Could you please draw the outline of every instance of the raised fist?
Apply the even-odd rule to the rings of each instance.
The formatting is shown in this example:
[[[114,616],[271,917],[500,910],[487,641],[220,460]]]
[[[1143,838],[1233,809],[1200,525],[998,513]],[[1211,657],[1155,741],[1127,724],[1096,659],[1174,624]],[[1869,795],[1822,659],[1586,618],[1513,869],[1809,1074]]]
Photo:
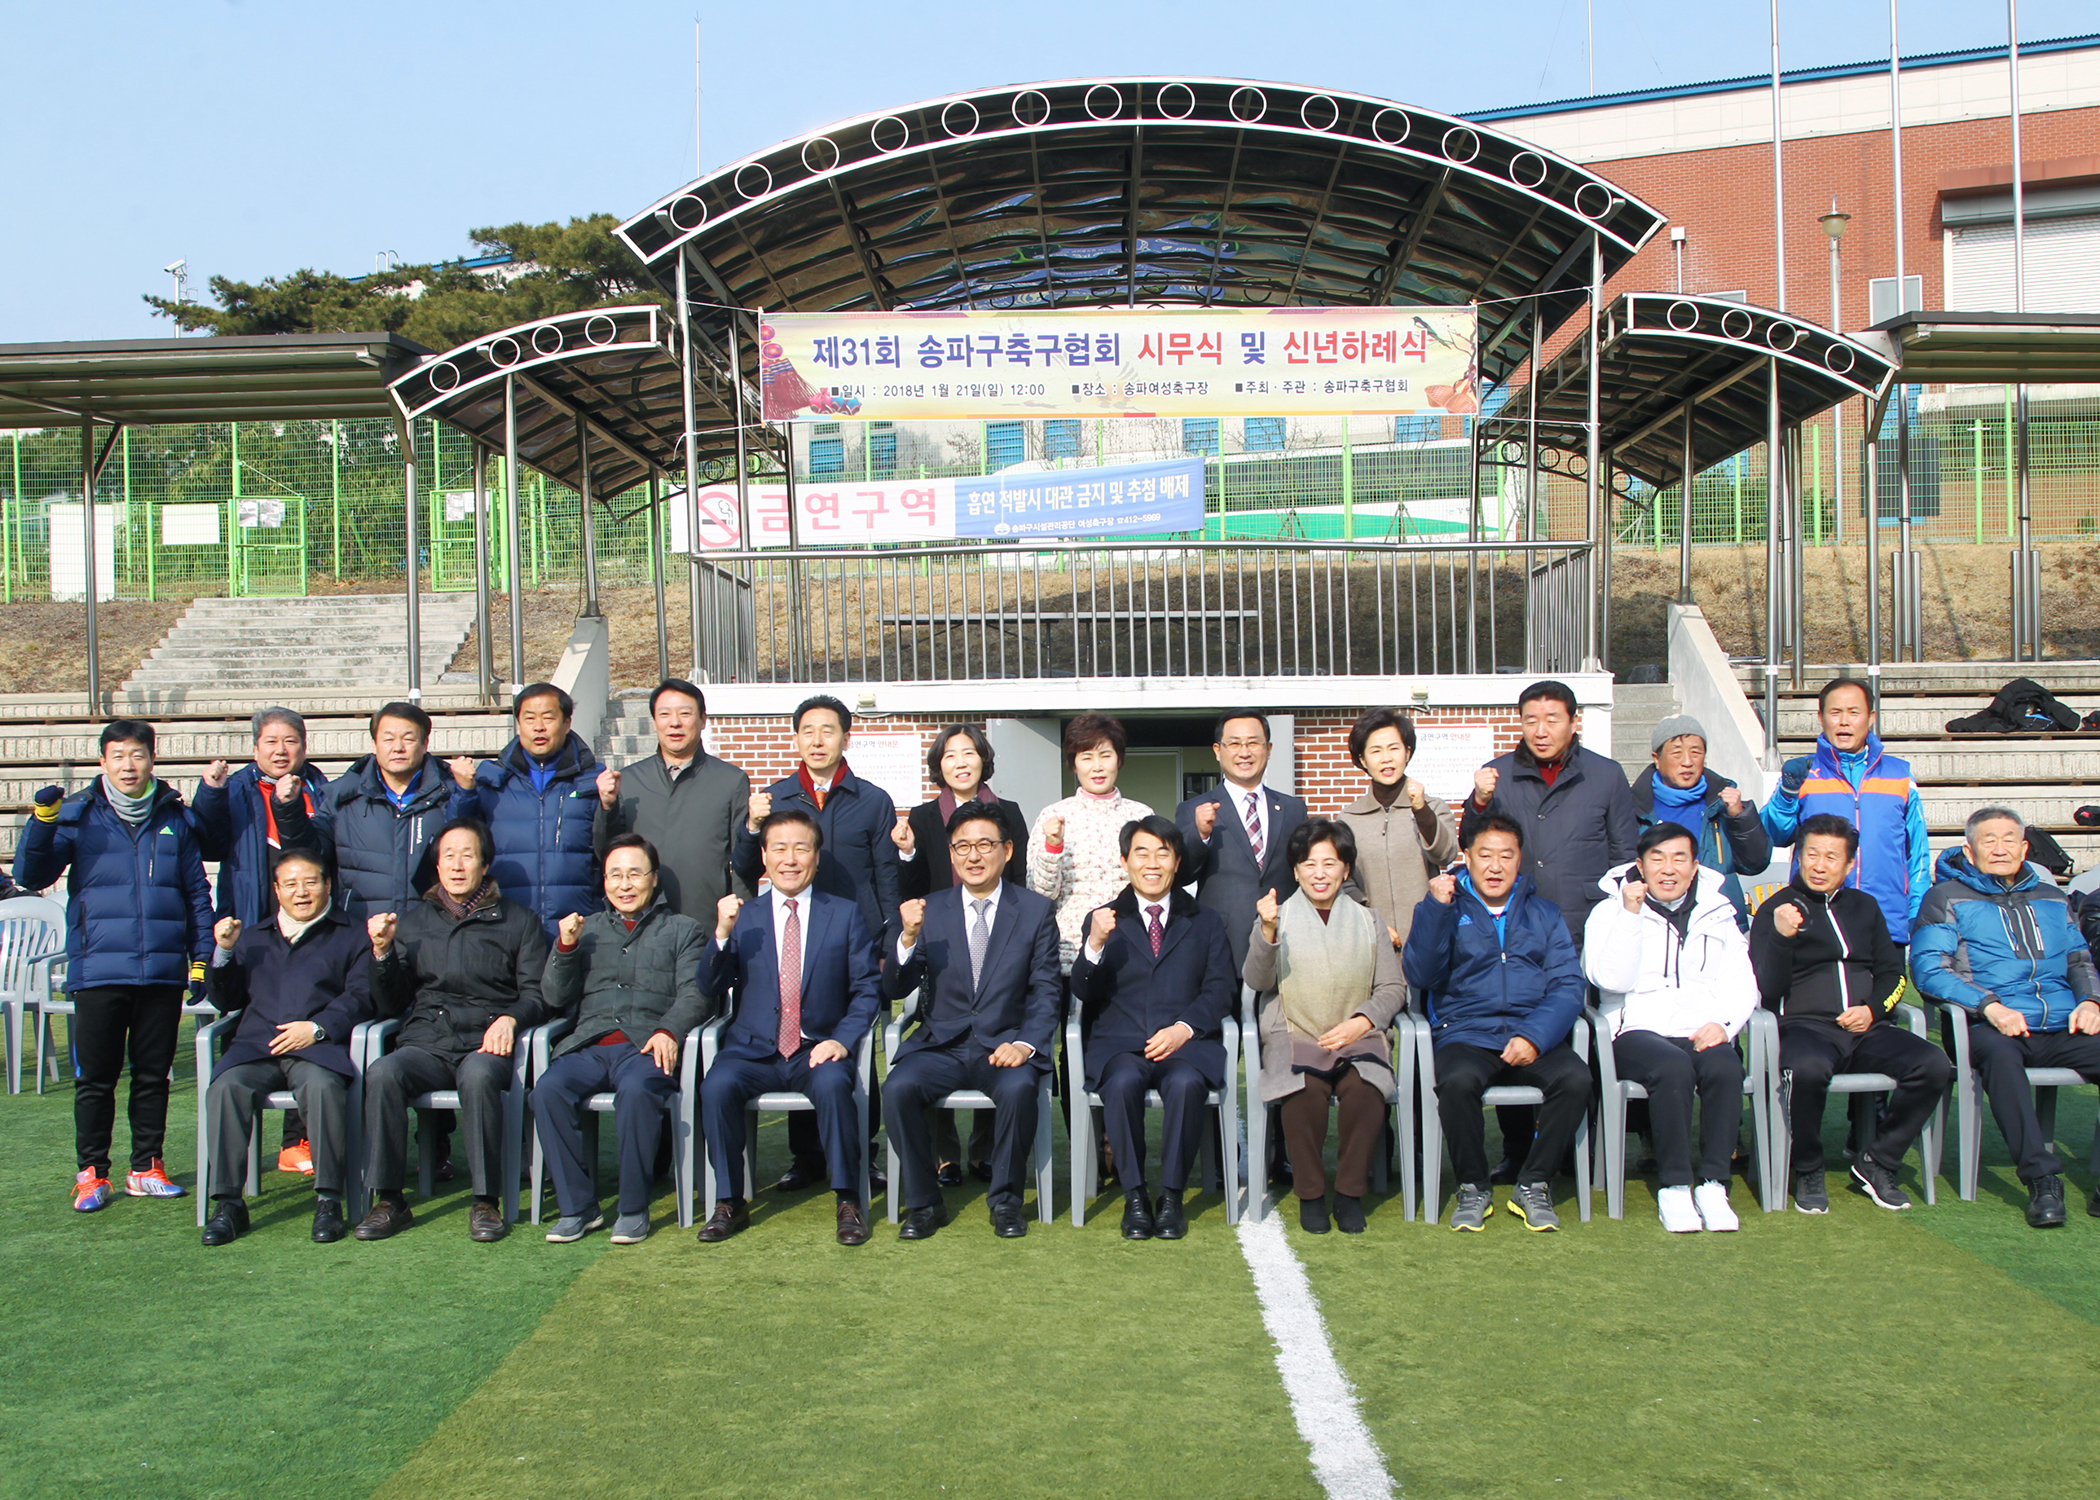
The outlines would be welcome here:
[[[1774,914],[1774,926],[1779,935],[1786,938],[1792,938],[1800,931],[1805,922],[1805,913],[1797,903],[1789,902],[1776,907]]]
[[[1056,816],[1051,816],[1044,819],[1042,827],[1043,836],[1047,845],[1061,846],[1063,841],[1064,818]]]
[[[1739,816],[1743,813],[1745,805],[1740,788],[1730,785],[1722,787],[1720,795],[1729,816]]]
[[[1116,915],[1110,908],[1102,907],[1094,910],[1091,916],[1090,941],[1094,946],[1104,946],[1114,931],[1116,924]]]
[[[1640,913],[1648,889],[1646,883],[1638,880],[1631,880],[1623,883],[1621,889],[1621,899],[1627,911],[1634,913]]]
[[[1790,794],[1798,794],[1805,781],[1812,766],[1812,758],[1807,756],[1799,756],[1785,762],[1782,768],[1781,785]]]
[[[893,825],[890,836],[893,843],[903,858],[912,859],[916,853],[915,836],[907,819],[899,819]]]
[[[603,808],[610,810],[616,806],[621,780],[620,770],[608,767],[600,772],[596,780],[598,800]]]
[[[303,791],[303,781],[297,772],[288,772],[276,779],[274,786],[275,799],[279,802],[289,805],[300,797]]]
[[[447,764],[450,771],[457,785],[463,789],[473,789],[476,763],[470,756],[455,756]]]
[[[740,897],[733,893],[725,895],[718,903],[716,937],[724,941],[730,936],[744,903]]]
[[[902,902],[899,908],[902,941],[908,946],[916,943],[923,926],[926,904],[923,898]]]
[[[378,913],[368,917],[367,928],[374,957],[384,959],[393,945],[398,923],[396,915],[392,913]]]
[[[761,792],[750,795],[747,812],[747,828],[754,833],[758,831],[764,819],[769,816],[772,809],[772,800],[769,794]]]
[[[563,947],[572,948],[577,944],[586,920],[582,913],[572,913],[562,918],[558,926],[558,940]]]
[[[209,763],[202,777],[203,785],[212,788],[222,788],[226,785],[229,775],[229,763],[224,759],[215,759]]]
[[[1499,773],[1491,766],[1484,766],[1475,772],[1474,782],[1476,803],[1484,808],[1493,800],[1499,781]]]
[[[1203,841],[1208,842],[1213,836],[1217,820],[1218,806],[1217,802],[1204,802],[1197,806],[1194,813],[1196,830]]]
[[[1449,872],[1432,877],[1428,883],[1428,893],[1439,903],[1449,905],[1454,900],[1456,887],[1456,877]]]
[[[1280,906],[1277,891],[1273,888],[1264,891],[1257,904],[1257,914],[1262,927],[1264,939],[1272,944],[1276,941]]]
[[[1417,811],[1422,810],[1426,805],[1426,793],[1421,783],[1413,778],[1404,778],[1403,792],[1411,808]]]
[[[216,923],[213,930],[214,940],[220,949],[232,951],[243,929],[238,917],[228,916]]]
[[[45,808],[55,808],[61,804],[65,795],[64,790],[58,785],[49,785],[37,791],[33,798],[35,805]]]

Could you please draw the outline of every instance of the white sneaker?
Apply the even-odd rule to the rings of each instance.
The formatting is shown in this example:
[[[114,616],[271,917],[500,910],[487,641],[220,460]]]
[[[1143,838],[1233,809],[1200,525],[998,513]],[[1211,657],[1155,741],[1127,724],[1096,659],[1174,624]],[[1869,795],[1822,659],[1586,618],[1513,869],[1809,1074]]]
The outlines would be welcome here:
[[[1703,1227],[1699,1211],[1695,1208],[1693,1190],[1686,1186],[1663,1187],[1658,1194],[1658,1211],[1660,1220],[1667,1231],[1674,1233],[1697,1232]]]
[[[1729,1203],[1726,1184],[1710,1180],[1698,1185],[1692,1195],[1698,1214],[1706,1230],[1724,1232],[1738,1230],[1739,1220]]]

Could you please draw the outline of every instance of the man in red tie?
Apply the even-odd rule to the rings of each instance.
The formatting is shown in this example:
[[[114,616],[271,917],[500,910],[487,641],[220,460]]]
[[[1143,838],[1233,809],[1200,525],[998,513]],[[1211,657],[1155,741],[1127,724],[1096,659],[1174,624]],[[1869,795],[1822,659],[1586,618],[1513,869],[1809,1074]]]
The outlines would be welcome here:
[[[743,1173],[747,1102],[765,1092],[798,1091],[810,1099],[837,1203],[837,1240],[844,1245],[860,1245],[868,1238],[866,1208],[858,1194],[862,1142],[855,1107],[857,1049],[873,1022],[879,1002],[879,970],[876,946],[856,902],[814,889],[823,838],[814,816],[793,806],[766,815],[758,834],[769,891],[748,904],[726,895],[718,907],[715,945],[703,989],[732,1008],[720,1051],[702,1081],[701,1102],[708,1149],[720,1196],[698,1237],[703,1244],[721,1243],[749,1225]]]

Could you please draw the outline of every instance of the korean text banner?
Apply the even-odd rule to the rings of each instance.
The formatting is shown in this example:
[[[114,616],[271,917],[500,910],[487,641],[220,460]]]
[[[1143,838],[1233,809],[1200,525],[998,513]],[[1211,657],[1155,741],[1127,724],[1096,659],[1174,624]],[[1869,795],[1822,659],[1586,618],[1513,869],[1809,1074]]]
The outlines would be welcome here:
[[[1478,409],[1475,373],[1476,313],[1471,307],[1320,307],[1316,308],[1130,309],[803,314],[773,313],[761,325],[763,416],[767,421],[944,420],[1130,416],[1196,417],[1321,415],[1474,414]]]
[[[803,481],[796,486],[793,540],[802,546],[887,544],[985,538],[1083,539],[1200,530],[1204,524],[1203,459],[1197,457],[1159,463],[1047,471],[1008,471],[988,476],[924,479]],[[733,484],[701,488],[699,552],[739,550],[738,499]],[[785,547],[790,544],[788,492],[778,483],[748,486],[753,548]],[[687,551],[685,505],[671,504],[672,550]]]

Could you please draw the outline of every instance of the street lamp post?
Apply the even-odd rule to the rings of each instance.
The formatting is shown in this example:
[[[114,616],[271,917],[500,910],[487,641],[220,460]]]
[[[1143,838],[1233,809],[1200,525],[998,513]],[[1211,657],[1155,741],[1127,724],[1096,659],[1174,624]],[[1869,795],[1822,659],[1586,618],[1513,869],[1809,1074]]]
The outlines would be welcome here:
[[[1833,333],[1841,333],[1841,259],[1840,244],[1851,215],[1838,211],[1833,194],[1831,210],[1818,219],[1829,241],[1830,309],[1830,325]],[[1832,411],[1832,424],[1834,546],[1843,543],[1844,504],[1842,414],[1843,406],[1840,402]]]

